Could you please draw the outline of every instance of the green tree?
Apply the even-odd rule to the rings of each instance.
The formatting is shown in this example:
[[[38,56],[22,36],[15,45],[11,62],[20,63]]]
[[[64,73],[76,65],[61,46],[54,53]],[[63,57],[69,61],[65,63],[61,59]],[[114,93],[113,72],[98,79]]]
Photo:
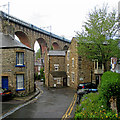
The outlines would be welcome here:
[[[87,22],[84,23],[82,32],[77,32],[77,37],[79,45],[78,47],[78,51],[80,55],[85,57],[91,60],[96,59],[104,65],[104,70],[107,71],[107,61],[110,61],[110,58],[113,57],[119,57],[120,50],[118,46],[118,39],[115,39],[114,41],[113,37],[116,34],[118,25],[118,20],[116,16],[116,12],[114,9],[113,11],[108,13],[108,9],[107,5],[106,5],[101,8],[103,9],[98,8],[98,10],[95,6],[95,9],[89,13],[88,17]]]
[[[39,48],[36,53],[36,60],[41,57],[41,50]]]

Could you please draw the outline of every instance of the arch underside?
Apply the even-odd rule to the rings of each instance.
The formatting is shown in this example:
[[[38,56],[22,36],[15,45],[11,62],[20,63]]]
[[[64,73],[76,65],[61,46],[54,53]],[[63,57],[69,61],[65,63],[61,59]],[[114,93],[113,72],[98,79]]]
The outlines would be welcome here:
[[[24,32],[20,31],[16,31],[15,34],[19,39],[21,42],[22,43],[28,47],[31,48],[29,39],[28,38],[28,37]]]

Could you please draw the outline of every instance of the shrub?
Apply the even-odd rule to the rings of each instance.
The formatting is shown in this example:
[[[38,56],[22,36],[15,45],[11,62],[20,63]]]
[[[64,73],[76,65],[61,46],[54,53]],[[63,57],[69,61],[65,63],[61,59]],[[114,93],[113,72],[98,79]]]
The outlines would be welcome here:
[[[120,99],[120,74],[116,73],[114,73],[109,71],[103,74],[101,82],[98,88],[98,93],[90,93],[86,95],[84,95],[80,101],[80,105],[78,106],[77,106],[75,114],[75,120],[77,120],[81,118],[103,118],[101,119],[109,118],[111,119],[120,118],[120,113],[116,114],[114,110],[113,112],[110,108],[110,106],[109,101],[112,96],[116,96],[118,100],[118,109],[120,109],[119,107],[120,103],[119,101]]]
[[[102,77],[101,80],[101,82],[99,86],[98,91],[103,98],[104,96],[104,98],[106,101],[108,106],[110,106],[109,103],[109,101],[112,96],[120,97],[120,74],[108,71],[109,72],[105,72]]]
[[[109,119],[114,118],[118,118],[118,115],[114,112],[111,110],[109,110],[107,106],[105,100],[104,102],[104,97],[102,100],[100,94],[98,93],[89,93],[91,94],[84,95],[81,100],[80,103],[81,104],[77,106],[75,114],[75,120],[77,120],[81,118],[105,118],[103,119],[107,118],[111,118]]]

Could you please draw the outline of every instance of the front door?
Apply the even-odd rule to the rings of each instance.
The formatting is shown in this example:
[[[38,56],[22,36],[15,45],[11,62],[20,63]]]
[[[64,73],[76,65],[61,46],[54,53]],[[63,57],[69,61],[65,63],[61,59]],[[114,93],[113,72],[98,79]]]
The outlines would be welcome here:
[[[100,76],[98,75],[96,75],[96,83],[97,87],[99,84]]]
[[[8,76],[2,76],[2,89],[8,89]]]
[[[63,78],[63,86],[67,86],[67,79],[65,78]]]

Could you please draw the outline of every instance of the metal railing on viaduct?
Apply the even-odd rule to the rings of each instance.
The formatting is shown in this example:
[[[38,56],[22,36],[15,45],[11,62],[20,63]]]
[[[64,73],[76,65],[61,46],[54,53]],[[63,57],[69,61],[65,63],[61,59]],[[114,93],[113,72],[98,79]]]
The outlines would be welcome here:
[[[45,35],[51,37],[53,40],[54,38],[54,41],[58,42],[55,40],[59,40],[58,44],[59,42],[59,45],[61,41],[62,43],[62,47],[60,48],[63,48],[63,44],[67,46],[70,46],[68,45],[72,42],[71,41],[65,38],[52,33],[42,29],[32,24],[26,22],[17,18],[7,14],[8,13],[6,13],[2,11],[0,11],[0,16],[1,20],[11,22],[9,23],[16,24],[25,28],[32,30],[36,32],[39,32],[39,34],[43,34],[45,37]],[[2,21],[1,24],[3,24]]]

